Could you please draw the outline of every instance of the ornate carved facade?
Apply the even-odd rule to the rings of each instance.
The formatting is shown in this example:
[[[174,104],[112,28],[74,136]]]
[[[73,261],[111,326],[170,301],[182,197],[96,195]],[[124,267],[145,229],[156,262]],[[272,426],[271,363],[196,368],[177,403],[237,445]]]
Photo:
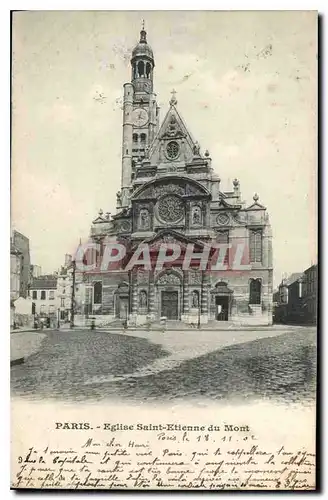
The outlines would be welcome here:
[[[146,32],[142,30],[139,42],[133,51],[131,61],[131,82],[124,84],[122,159],[122,180],[120,190],[117,194],[117,212],[112,218],[102,213],[92,222],[91,237],[101,242],[110,236],[120,241],[124,240],[132,251],[141,243],[147,243],[153,256],[157,254],[161,243],[178,243],[183,249],[193,242],[201,251],[212,242],[224,243],[230,248],[224,260],[227,270],[200,269],[195,264],[189,269],[183,268],[181,259],[177,259],[170,268],[145,270],[135,268],[106,276],[101,274],[88,274],[88,299],[87,310],[91,313],[97,312],[109,318],[126,318],[132,325],[158,320],[162,317],[189,323],[224,320],[253,324],[257,323],[270,324],[272,320],[272,240],[270,224],[266,208],[260,203],[257,194],[249,206],[242,200],[239,181],[235,179],[231,191],[225,192],[221,191],[221,181],[214,168],[208,151],[202,152],[199,144],[193,140],[177,108],[177,100],[174,91],[166,115],[160,125],[159,110],[153,90],[154,56],[146,38]],[[238,243],[243,243],[248,260],[248,268],[234,269],[232,263],[236,256]],[[95,310],[92,300],[94,283],[103,282],[102,305]]]

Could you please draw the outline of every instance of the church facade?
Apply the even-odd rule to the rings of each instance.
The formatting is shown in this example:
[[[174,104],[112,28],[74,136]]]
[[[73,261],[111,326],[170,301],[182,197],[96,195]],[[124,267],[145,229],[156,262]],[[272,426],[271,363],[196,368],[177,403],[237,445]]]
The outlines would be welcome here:
[[[121,188],[117,194],[116,215],[100,213],[91,226],[91,239],[103,249],[108,239],[120,242],[127,248],[127,260],[141,244],[147,245],[153,263],[163,243],[178,245],[181,249],[180,257],[161,269],[136,266],[106,273],[94,270],[85,274],[85,312],[90,315],[98,315],[104,323],[124,319],[131,325],[139,325],[158,321],[162,318],[188,324],[204,324],[222,321],[245,324],[272,324],[272,233],[266,208],[260,203],[257,194],[249,205],[242,201],[239,181],[235,178],[230,192],[220,190],[220,179],[213,168],[209,151],[202,152],[200,146],[192,137],[178,110],[176,95],[174,91],[165,118],[161,124],[154,89],[154,74],[155,62],[153,52],[147,41],[146,32],[142,29],[139,42],[133,50],[131,60],[131,82],[124,84]],[[221,269],[200,266],[196,259],[214,243],[226,245],[227,251]],[[183,257],[189,244],[194,244],[194,258],[188,267],[183,265]],[[240,248],[244,248],[240,266],[233,266]],[[102,249],[96,257],[101,260]]]

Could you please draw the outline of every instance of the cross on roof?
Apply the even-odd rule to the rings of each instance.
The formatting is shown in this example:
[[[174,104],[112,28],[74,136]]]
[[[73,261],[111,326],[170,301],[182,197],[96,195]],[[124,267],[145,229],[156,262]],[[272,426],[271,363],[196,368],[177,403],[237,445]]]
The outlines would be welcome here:
[[[176,93],[177,93],[174,88],[171,92],[172,96],[171,101],[170,99],[170,104],[173,105],[177,104]]]

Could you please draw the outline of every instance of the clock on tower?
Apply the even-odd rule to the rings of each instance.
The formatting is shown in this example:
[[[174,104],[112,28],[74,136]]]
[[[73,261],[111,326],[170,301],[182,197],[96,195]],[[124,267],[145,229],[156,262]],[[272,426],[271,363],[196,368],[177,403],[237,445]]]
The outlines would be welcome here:
[[[134,110],[132,114],[132,119],[133,125],[135,125],[137,127],[142,127],[146,125],[148,121],[148,113],[145,109],[141,108],[138,108]]]

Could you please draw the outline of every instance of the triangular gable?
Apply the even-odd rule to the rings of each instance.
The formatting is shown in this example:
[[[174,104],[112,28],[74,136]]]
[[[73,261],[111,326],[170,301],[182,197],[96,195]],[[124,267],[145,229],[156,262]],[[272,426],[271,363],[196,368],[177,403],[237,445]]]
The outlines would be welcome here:
[[[250,206],[245,209],[246,211],[259,210],[266,210],[266,207],[265,207],[257,202],[254,203]]]
[[[192,157],[195,141],[187,128],[175,105],[171,103],[171,105],[149,150],[149,157],[151,164],[157,164],[161,145],[161,141],[166,141],[178,139],[179,140],[184,139],[184,152],[186,156]]]
[[[254,203],[250,206],[245,209],[246,211],[261,210],[266,210],[266,207],[265,207],[258,202],[259,198],[258,194],[256,192],[253,197]]]
[[[109,221],[100,216],[99,216],[91,223],[95,224],[107,222]]]

